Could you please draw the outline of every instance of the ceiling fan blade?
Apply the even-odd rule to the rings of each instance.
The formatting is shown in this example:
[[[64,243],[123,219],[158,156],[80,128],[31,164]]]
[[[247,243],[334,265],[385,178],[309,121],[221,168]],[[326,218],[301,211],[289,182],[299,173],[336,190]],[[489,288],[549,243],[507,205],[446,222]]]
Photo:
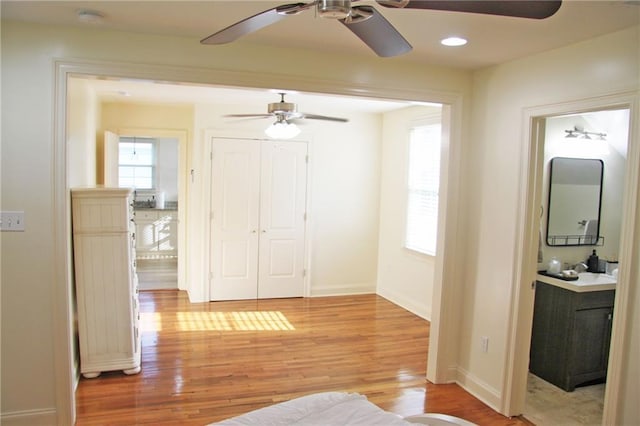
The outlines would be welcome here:
[[[390,57],[400,55],[410,51],[412,47],[408,42],[391,24],[386,18],[375,9],[369,6],[357,6],[352,8],[356,15],[363,15],[362,19],[355,18],[354,20],[344,19],[339,21],[350,30],[374,51],[378,56],[385,57]]]
[[[348,122],[348,119],[336,117],[326,116],[314,114],[300,113],[303,115],[299,118],[308,119],[312,119],[329,121],[340,122],[344,123]]]
[[[233,118],[267,118],[275,116],[272,114],[227,114],[229,115],[224,115],[224,117]]]
[[[244,19],[221,30],[201,40],[200,44],[223,44],[231,42],[243,36],[261,29],[277,22],[285,18],[289,15],[293,15],[307,9],[314,4],[298,3],[293,3],[280,6],[259,13],[250,17]]]
[[[376,0],[376,2],[385,7],[391,7],[413,9],[425,9],[464,12],[506,16],[535,19],[544,19],[549,17],[556,13],[560,7],[562,2],[561,0],[408,0]]]

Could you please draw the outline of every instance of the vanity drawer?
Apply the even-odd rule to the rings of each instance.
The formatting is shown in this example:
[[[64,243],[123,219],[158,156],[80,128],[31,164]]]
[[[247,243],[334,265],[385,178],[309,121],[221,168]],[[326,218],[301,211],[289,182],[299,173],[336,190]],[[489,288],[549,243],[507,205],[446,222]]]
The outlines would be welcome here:
[[[145,221],[150,221],[157,220],[158,218],[158,213],[160,212],[148,210],[136,210],[135,214],[136,220]]]

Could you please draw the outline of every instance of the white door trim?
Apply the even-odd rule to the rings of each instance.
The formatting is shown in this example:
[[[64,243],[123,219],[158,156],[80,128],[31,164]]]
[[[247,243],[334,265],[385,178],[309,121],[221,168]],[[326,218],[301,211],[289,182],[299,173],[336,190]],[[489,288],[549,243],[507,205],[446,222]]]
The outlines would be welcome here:
[[[530,284],[535,279],[539,225],[539,209],[542,190],[543,154],[544,135],[537,129],[543,118],[572,113],[602,110],[621,107],[630,109],[630,133],[628,143],[628,156],[626,161],[623,215],[621,234],[620,265],[619,281],[616,287],[615,310],[604,407],[603,424],[618,424],[618,407],[616,403],[621,391],[624,361],[627,354],[625,343],[628,339],[629,329],[628,324],[630,312],[630,285],[638,280],[638,271],[635,262],[640,256],[640,250],[634,243],[640,236],[640,224],[636,222],[638,202],[640,198],[640,145],[637,140],[640,135],[638,118],[640,110],[637,92],[623,92],[604,96],[562,103],[541,106],[524,109],[522,122],[524,147],[521,158],[520,195],[518,214],[518,237],[514,250],[516,254],[513,267],[516,277],[511,305],[509,333],[507,337],[506,365],[500,411],[509,416],[522,414],[525,399],[533,306],[533,292]]]
[[[75,75],[133,78],[173,82],[183,82],[258,88],[287,87],[294,90],[361,97],[443,103],[451,109],[451,127],[449,161],[450,176],[448,217],[443,244],[446,249],[435,279],[432,318],[428,373],[432,381],[443,382],[450,365],[456,364],[456,348],[459,325],[455,318],[445,316],[447,311],[454,311],[459,296],[460,278],[456,272],[458,248],[456,244],[459,215],[456,207],[458,199],[463,119],[463,97],[461,92],[374,85],[354,81],[311,78],[293,75],[221,70],[217,69],[100,61],[81,59],[60,58],[53,62],[54,91],[53,110],[53,208],[54,246],[53,334],[56,377],[56,408],[59,424],[66,425],[75,423],[75,405],[74,392],[77,381],[73,346],[72,283],[70,229],[70,199],[67,178],[67,82],[68,78]],[[307,272],[305,293],[309,295],[309,274]],[[200,277],[188,277],[195,280]]]

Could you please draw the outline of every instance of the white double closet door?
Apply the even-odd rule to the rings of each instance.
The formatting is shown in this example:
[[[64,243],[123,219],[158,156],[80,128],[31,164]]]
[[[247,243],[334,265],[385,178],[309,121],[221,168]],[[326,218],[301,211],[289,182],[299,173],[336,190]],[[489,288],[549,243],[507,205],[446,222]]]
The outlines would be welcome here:
[[[300,142],[213,138],[212,190],[211,265],[211,279],[210,290],[211,300],[227,300],[296,297],[303,297],[307,174],[307,143]]]

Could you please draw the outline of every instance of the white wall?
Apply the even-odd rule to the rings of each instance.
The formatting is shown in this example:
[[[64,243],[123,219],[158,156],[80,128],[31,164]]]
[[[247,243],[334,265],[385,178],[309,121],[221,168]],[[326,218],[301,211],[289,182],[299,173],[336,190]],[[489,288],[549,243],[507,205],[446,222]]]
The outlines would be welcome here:
[[[620,232],[622,213],[625,165],[627,153],[629,110],[616,110],[546,119],[546,126],[543,189],[542,194],[544,213],[541,219],[541,228],[545,233],[548,209],[549,163],[553,157],[590,158],[603,160],[603,183],[600,228],[600,234],[604,241],[598,246],[566,247],[551,247],[543,244],[543,260],[539,267],[544,270],[550,259],[555,256],[563,262],[572,265],[578,262],[584,262],[595,248],[601,260],[617,261],[619,256]],[[574,125],[582,126],[587,130],[607,133],[607,141],[594,141],[597,145],[591,146],[588,141],[581,139],[566,139],[564,129],[573,129]],[[580,227],[575,223],[576,234],[580,232]],[[546,240],[544,233],[542,241]]]
[[[375,292],[379,209],[381,122],[380,117],[363,114],[348,115],[350,127],[338,125],[319,126],[313,135],[311,149],[311,223],[310,240],[315,243],[311,248],[311,295],[326,295],[346,293]]]
[[[158,64],[202,70],[188,75],[203,81],[208,70],[228,70],[227,80],[241,86],[283,87],[295,80],[299,90],[336,91],[346,93],[348,87],[372,91],[396,92],[409,99],[428,93],[471,94],[470,72],[365,56],[360,58],[291,49],[278,49],[239,43],[222,48],[200,45],[196,39],[1,22],[2,87],[2,209],[25,211],[27,228],[25,233],[2,233],[2,424],[14,424],[25,419],[34,423],[53,423],[58,416],[64,379],[57,372],[55,333],[61,287],[55,263],[54,198],[65,195],[55,193],[52,178],[58,166],[53,145],[54,61],[59,58],[139,64],[137,70],[155,70]],[[463,148],[462,203],[459,210],[465,222],[458,231],[465,251],[460,253],[464,300],[459,306],[465,317],[458,323],[462,336],[448,344],[460,348],[457,361],[459,381],[490,402],[502,396],[511,298],[514,284],[513,258],[521,151],[523,146],[522,108],[638,89],[638,29],[634,28],[475,73],[471,110],[474,116],[468,143]],[[630,348],[623,367],[631,374],[638,371],[638,350],[640,293],[634,286],[629,334]],[[628,425],[639,418],[636,400],[638,385],[633,376],[624,379],[627,392],[619,398],[624,420]],[[348,167],[334,152],[324,152],[339,170]],[[479,337],[489,336],[489,353],[480,352]],[[335,269],[317,280],[332,286]],[[328,228],[319,223],[316,232],[345,229],[337,223]],[[319,248],[316,262],[322,262],[328,248]],[[340,205],[324,206],[319,208],[342,209]],[[323,201],[322,197],[313,199],[314,205]],[[345,261],[341,268],[346,271],[350,263]],[[340,235],[326,235],[339,240]]]
[[[409,129],[412,122],[427,116],[440,115],[440,107],[428,107],[416,106],[384,114],[382,152],[382,175],[380,189],[380,223],[377,266],[378,270],[377,293],[399,305],[427,319],[431,319],[431,312],[435,267],[435,258],[406,249],[404,243],[406,221]]]
[[[99,122],[100,107],[95,95],[88,86],[86,81],[73,79],[70,83],[68,88],[69,104],[73,109],[69,111],[67,147],[68,145],[68,161],[76,166],[69,169],[68,181],[71,187],[96,185],[96,134]]]
[[[2,424],[10,424],[25,420],[31,423],[52,424],[58,416],[63,416],[68,388],[64,354],[66,343],[59,334],[60,311],[64,311],[65,285],[58,272],[60,255],[55,253],[61,237],[54,232],[55,207],[64,204],[52,178],[60,175],[59,150],[54,150],[54,62],[59,59],[136,64],[131,74],[152,73],[173,74],[180,80],[262,87],[286,87],[295,84],[291,89],[343,93],[384,93],[389,97],[396,93],[408,99],[439,101],[445,94],[466,95],[470,89],[469,71],[415,64],[399,59],[387,60],[368,55],[361,57],[250,45],[240,42],[224,47],[202,46],[197,39],[137,34],[104,30],[3,22],[1,28],[2,82],[2,209],[25,210],[27,232],[2,234]],[[378,204],[371,192],[351,198],[369,178],[376,179],[376,159],[362,139],[352,146],[331,140],[328,147],[319,146],[313,153],[324,178],[315,183],[313,204],[319,218],[329,213],[342,215],[340,221],[314,223],[313,230],[324,243],[311,254],[318,271],[330,258],[340,261],[314,279],[326,293],[348,284],[375,283],[375,272],[364,274],[362,264],[369,258],[375,259],[377,240],[369,231],[375,218],[371,215],[363,222],[350,211],[356,200],[364,204],[356,212]],[[334,177],[340,173],[359,174],[345,183],[346,198],[331,197],[331,190],[341,183]],[[331,253],[346,231],[358,249],[356,258],[342,247],[337,253]],[[195,153],[189,153],[196,175],[187,192],[196,197],[204,195],[195,191],[202,170]],[[340,155],[341,150],[352,156],[362,156],[361,162],[354,166]],[[435,99],[423,99],[425,93],[435,94]],[[213,76],[221,77],[225,81],[215,81]],[[313,136],[325,140],[320,133]]]
[[[328,111],[312,111],[317,114],[343,117],[349,119],[348,123],[308,120],[298,126],[303,130],[296,139],[308,141],[310,155],[308,206],[308,265],[310,269],[309,285],[311,296],[375,292],[380,169],[381,118],[380,114],[369,114],[332,110]],[[193,148],[196,156],[205,159],[211,143],[204,138],[206,130],[217,136],[265,138],[264,129],[270,124],[270,120],[243,120],[223,119],[222,115],[258,110],[254,106],[220,105],[202,105],[195,107],[195,127],[197,136]],[[209,177],[209,169],[206,163],[201,165],[204,193]],[[193,300],[199,300],[206,292],[199,294],[196,289],[191,296]],[[203,244],[204,254],[208,244]],[[195,256],[196,262],[202,256]],[[202,206],[204,212],[208,207]]]
[[[520,178],[522,151],[527,144],[527,123],[523,123],[523,109],[599,96],[622,91],[638,91],[638,28],[632,28],[573,45],[486,69],[474,74],[474,87],[472,101],[473,118],[471,127],[473,139],[464,155],[464,188],[462,208],[465,212],[466,256],[464,283],[463,319],[460,325],[462,332],[458,371],[459,381],[494,407],[499,407],[506,378],[507,340],[511,324],[511,304],[515,285],[516,259],[515,259],[517,215],[521,185]],[[638,405],[631,393],[623,397],[625,410]],[[486,354],[481,351],[481,336],[489,337],[489,349]],[[630,363],[636,365],[640,357],[636,352],[633,359]],[[638,340],[637,324],[633,340]],[[637,294],[633,304],[638,304]]]
[[[165,201],[178,202],[178,178],[179,166],[178,168],[179,151],[178,140],[170,138],[157,138],[156,142],[157,150],[157,168],[156,168],[158,187],[158,191],[165,192]]]

